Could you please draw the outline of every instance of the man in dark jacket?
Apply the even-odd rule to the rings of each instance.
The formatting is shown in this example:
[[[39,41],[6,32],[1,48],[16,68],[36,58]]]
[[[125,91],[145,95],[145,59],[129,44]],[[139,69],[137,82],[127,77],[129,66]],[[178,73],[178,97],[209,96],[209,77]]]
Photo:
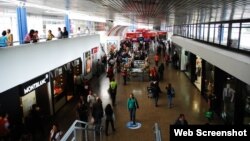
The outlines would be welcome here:
[[[163,80],[164,68],[164,64],[162,62],[158,69],[159,76],[159,80]]]
[[[96,103],[94,103],[93,108],[92,115],[94,119],[94,126],[95,124],[97,134],[101,133],[100,132],[100,129],[101,123],[103,116],[103,108],[101,99],[98,97],[97,96]]]
[[[184,114],[180,114],[178,118],[175,122],[174,124],[177,125],[188,125],[188,123],[186,119],[185,120],[185,115]]]
[[[155,100],[155,107],[159,106],[158,105],[158,102],[160,90],[157,82],[158,81],[154,81],[152,86],[152,90],[153,96]]]

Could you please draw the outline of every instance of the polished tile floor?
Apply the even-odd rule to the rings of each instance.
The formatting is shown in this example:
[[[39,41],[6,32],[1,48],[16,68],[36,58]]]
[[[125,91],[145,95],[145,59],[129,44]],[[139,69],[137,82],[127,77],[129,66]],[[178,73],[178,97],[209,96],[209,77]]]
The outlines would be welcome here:
[[[109,136],[103,136],[103,141],[150,141],[154,140],[154,132],[153,128],[155,123],[158,123],[160,128],[163,141],[169,141],[169,125],[173,123],[176,119],[180,113],[184,113],[189,124],[204,124],[208,122],[206,118],[205,119],[204,114],[208,109],[208,105],[204,98],[200,94],[197,88],[190,81],[184,73],[180,71],[176,70],[172,68],[171,63],[165,68],[164,75],[164,80],[160,82],[160,88],[164,92],[160,94],[159,103],[158,101],[159,106],[157,107],[154,106],[154,100],[147,97],[147,87],[150,83],[147,81],[142,81],[139,79],[131,79],[124,87],[122,78],[120,74],[116,74],[116,79],[118,83],[117,100],[117,105],[114,109],[115,115],[115,124],[116,132],[112,133],[111,128],[109,132]],[[129,113],[127,109],[126,104],[128,98],[131,91],[138,100],[140,108],[136,112],[136,120],[142,124],[141,128],[137,129],[127,129],[126,124],[129,120]],[[63,107],[61,111],[56,115],[55,119],[60,125],[62,130],[66,132],[69,127],[75,119],[75,111],[71,109],[76,107],[75,101]],[[111,102],[107,91],[108,87],[109,81],[105,74],[104,74],[97,78],[93,78],[91,84],[94,89],[95,93],[100,96],[103,102],[103,107],[104,107]],[[169,109],[167,105],[167,99],[165,87],[166,87],[168,83],[172,83],[172,85],[175,89],[176,96],[173,100],[174,104],[173,108]],[[218,124],[223,123],[218,119],[213,120],[210,124]],[[155,64],[152,61],[151,64]]]

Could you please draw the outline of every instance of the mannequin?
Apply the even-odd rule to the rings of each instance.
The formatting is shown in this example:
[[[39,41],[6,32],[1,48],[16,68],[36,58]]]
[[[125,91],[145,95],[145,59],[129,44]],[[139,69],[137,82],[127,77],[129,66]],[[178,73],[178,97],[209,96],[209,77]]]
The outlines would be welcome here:
[[[196,74],[198,77],[201,76],[201,60],[202,59],[198,58],[196,60]]]
[[[223,94],[224,108],[223,106],[224,111],[222,113],[222,117],[225,118],[226,118],[226,117],[228,113],[231,109],[233,107],[232,102],[233,104],[235,90],[233,90],[230,86],[230,84],[226,84],[226,86],[223,90]]]
[[[226,86],[223,90],[223,101],[226,102],[233,102],[234,98],[234,94],[235,92],[230,86],[230,84],[226,84]]]

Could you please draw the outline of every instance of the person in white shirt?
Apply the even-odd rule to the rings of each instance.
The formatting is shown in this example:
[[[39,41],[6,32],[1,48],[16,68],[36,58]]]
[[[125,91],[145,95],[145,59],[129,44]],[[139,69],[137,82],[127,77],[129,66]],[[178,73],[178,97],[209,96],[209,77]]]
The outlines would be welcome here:
[[[81,36],[82,32],[80,28],[81,27],[78,27],[77,34],[77,36]]]
[[[89,93],[87,97],[87,101],[89,104],[90,109],[92,110],[93,105],[96,101],[96,97],[90,89],[89,92]]]
[[[62,131],[60,131],[57,124],[53,124],[52,128],[50,132],[50,140],[48,141],[60,141],[62,135]]]
[[[62,32],[60,27],[58,27],[58,30],[57,39],[62,39]]]

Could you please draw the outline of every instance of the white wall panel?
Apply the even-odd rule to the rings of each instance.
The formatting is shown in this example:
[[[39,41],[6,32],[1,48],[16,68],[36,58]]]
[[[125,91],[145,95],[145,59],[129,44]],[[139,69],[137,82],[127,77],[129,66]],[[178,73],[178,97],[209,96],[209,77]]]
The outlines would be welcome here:
[[[34,78],[40,75],[50,71],[62,65],[75,59],[81,57],[83,60],[83,53],[91,49],[100,45],[100,35],[91,35],[89,36],[85,36],[68,39],[64,39],[51,41],[32,44],[27,44],[9,48],[0,48],[0,89],[0,93]]]
[[[174,36],[173,35],[172,40],[173,42],[187,50],[199,56],[207,61],[212,64],[228,73],[242,81],[250,85],[250,57],[248,56],[233,52],[214,47],[209,45],[198,42],[186,38]]]

